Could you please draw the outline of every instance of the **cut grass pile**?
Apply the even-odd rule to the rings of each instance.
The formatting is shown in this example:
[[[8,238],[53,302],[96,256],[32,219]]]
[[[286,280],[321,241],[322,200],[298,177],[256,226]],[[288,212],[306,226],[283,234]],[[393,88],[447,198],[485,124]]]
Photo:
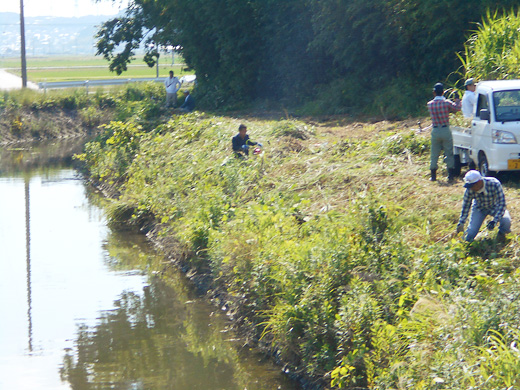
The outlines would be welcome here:
[[[520,376],[516,343],[520,334],[519,239],[513,232],[504,244],[495,241],[495,232],[482,231],[474,244],[468,245],[454,235],[463,193],[462,181],[449,185],[444,177],[434,184],[428,180],[429,134],[416,131],[416,121],[366,123],[242,117],[212,116],[200,113],[172,117],[159,124],[142,121],[142,110],[130,120],[110,123],[98,141],[89,144],[82,157],[93,178],[118,190],[119,195],[110,208],[112,222],[128,219],[139,225],[156,220],[159,240],[179,258],[184,257],[193,270],[192,274],[210,274],[213,288],[226,292],[227,301],[237,325],[254,327],[258,336],[288,368],[318,382],[343,387],[390,389],[472,388],[485,389],[519,387]],[[241,160],[232,155],[229,144],[240,123],[247,124],[251,138],[264,144],[264,153]],[[520,215],[518,174],[501,175],[511,215]]]

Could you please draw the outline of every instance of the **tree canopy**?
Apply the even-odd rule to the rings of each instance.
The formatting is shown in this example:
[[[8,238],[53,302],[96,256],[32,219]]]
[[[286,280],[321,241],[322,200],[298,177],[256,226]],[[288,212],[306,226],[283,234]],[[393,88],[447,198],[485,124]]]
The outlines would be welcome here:
[[[434,0],[286,0],[282,2],[271,0],[133,0],[125,15],[108,21],[102,25],[98,33],[97,49],[110,63],[110,68],[119,74],[124,71],[141,43],[146,43],[147,51],[146,58],[152,67],[159,48],[169,46],[179,47],[186,62],[197,73],[199,101],[213,106],[269,98],[291,105],[297,105],[314,100],[320,94],[333,102],[332,110],[345,106],[355,106],[383,88],[402,85],[404,80],[416,80],[420,86],[444,80],[461,66],[457,53],[463,53],[465,42],[489,10],[493,12],[513,6],[514,0],[479,0],[453,2]]]

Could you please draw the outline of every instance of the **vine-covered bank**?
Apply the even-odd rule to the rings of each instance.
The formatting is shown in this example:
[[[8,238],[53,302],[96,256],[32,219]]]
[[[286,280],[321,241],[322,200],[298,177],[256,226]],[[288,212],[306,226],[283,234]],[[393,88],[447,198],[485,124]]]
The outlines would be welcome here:
[[[503,243],[496,242],[493,234],[484,232],[469,246],[453,234],[460,209],[463,190],[460,180],[452,187],[442,180],[435,184],[428,181],[429,137],[415,127],[415,121],[369,123],[300,121],[288,118],[269,119],[239,118],[195,113],[176,116],[156,125],[134,116],[132,120],[111,122],[95,142],[89,143],[81,157],[92,179],[116,193],[108,209],[113,223],[130,222],[151,231],[166,251],[185,266],[192,277],[206,280],[206,288],[219,295],[238,328],[254,330],[254,336],[290,371],[319,387],[387,389],[494,389],[520,386],[519,348],[520,298],[518,263],[520,244],[514,233]],[[241,122],[248,126],[250,137],[263,143],[264,153],[237,160],[230,152],[231,139]],[[518,176],[502,177],[511,214],[517,215]]]

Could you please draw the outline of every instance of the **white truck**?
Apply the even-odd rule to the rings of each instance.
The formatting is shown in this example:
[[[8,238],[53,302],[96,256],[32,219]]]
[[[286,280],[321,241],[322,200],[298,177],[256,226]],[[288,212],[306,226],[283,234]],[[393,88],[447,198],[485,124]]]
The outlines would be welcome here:
[[[477,96],[477,101],[470,127],[466,128],[451,126],[453,138],[455,165],[455,173],[459,176],[462,165],[468,165],[472,169],[477,169],[485,176],[504,171],[520,170],[520,80],[499,80],[497,81],[483,81],[478,83],[475,92]]]

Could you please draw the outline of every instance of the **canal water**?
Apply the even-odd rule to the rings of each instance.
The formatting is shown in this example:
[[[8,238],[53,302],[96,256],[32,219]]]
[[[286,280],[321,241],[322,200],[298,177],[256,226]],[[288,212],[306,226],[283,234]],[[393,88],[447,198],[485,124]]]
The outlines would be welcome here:
[[[196,293],[183,274],[168,266],[162,256],[151,248],[142,236],[110,229],[100,206],[101,198],[70,165],[70,155],[82,145],[74,142],[67,144],[51,144],[39,150],[33,147],[0,150],[0,390],[161,389],[190,390],[299,389],[282,374],[280,369],[246,347],[230,330],[225,313],[209,304]]]

